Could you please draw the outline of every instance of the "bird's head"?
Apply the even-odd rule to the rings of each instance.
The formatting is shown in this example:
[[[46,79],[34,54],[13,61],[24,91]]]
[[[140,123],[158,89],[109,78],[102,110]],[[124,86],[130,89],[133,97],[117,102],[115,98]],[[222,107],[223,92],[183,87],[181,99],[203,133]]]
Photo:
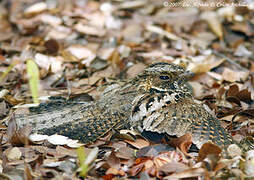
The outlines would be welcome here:
[[[185,87],[187,83],[186,82],[189,78],[193,76],[193,72],[187,71],[182,67],[178,65],[169,63],[159,62],[160,63],[155,63],[146,68],[143,73],[138,76],[138,78],[141,78],[143,82],[146,89],[144,90],[154,89],[160,91],[166,91],[185,88]]]

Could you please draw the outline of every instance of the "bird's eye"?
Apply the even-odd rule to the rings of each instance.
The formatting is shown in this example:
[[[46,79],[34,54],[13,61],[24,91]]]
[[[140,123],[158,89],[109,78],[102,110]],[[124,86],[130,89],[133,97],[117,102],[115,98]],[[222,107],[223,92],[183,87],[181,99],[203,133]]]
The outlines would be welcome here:
[[[169,76],[163,75],[164,76],[160,76],[158,77],[162,80],[168,80],[169,78]]]

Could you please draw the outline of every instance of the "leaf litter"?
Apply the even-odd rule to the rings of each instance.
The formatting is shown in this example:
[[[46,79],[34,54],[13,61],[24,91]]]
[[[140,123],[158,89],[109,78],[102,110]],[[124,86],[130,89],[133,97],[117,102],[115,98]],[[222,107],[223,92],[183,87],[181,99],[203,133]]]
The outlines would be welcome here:
[[[138,178],[179,179],[188,178],[203,179],[236,177],[241,178],[254,178],[253,150],[243,150],[236,145],[230,145],[227,150],[229,156],[223,156],[221,147],[208,143],[204,144],[200,150],[193,151],[191,134],[187,134],[177,139],[163,140],[159,143],[150,142],[137,133],[130,131],[122,132],[114,137],[111,132],[96,142],[84,147],[78,142],[59,135],[48,136],[36,135],[31,135],[29,127],[18,129],[12,116],[15,106],[30,104],[39,100],[43,102],[42,97],[55,95],[79,97],[81,93],[89,93],[95,100],[101,92],[95,87],[101,87],[115,79],[127,79],[133,77],[144,69],[148,64],[161,60],[182,65],[196,74],[190,81],[196,99],[201,103],[206,104],[210,112],[219,118],[220,122],[233,136],[236,141],[241,143],[245,142],[253,149],[254,121],[253,100],[254,96],[253,29],[254,18],[252,5],[250,1],[245,1],[247,6],[210,7],[192,4],[189,8],[183,7],[183,1],[178,1],[178,7],[168,7],[167,3],[154,0],[120,1],[84,1],[80,0],[72,1],[53,0],[40,2],[31,0],[12,1],[2,0],[0,4],[0,108],[1,115],[0,139],[1,145],[0,178],[11,179],[49,179],[53,178],[68,179],[96,179],[100,178],[107,179],[123,178],[128,179]],[[31,73],[36,68],[38,78],[31,84]],[[31,59],[36,65],[26,65],[26,59]],[[35,85],[40,80],[40,88]]]

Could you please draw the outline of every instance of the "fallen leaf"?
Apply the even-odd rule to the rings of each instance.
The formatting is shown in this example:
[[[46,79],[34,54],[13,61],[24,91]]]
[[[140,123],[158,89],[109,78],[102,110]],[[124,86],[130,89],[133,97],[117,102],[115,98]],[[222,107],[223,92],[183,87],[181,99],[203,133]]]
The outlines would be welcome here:
[[[63,60],[63,58],[59,56],[56,57],[44,55],[44,54],[37,53],[35,56],[35,61],[40,68],[44,68],[45,70],[49,71],[49,68],[51,72],[56,73],[61,71],[62,70],[63,70],[62,64]]]
[[[26,180],[33,180],[32,170],[30,165],[26,163],[25,164],[25,171],[24,175]]]
[[[38,13],[39,13],[46,10],[47,8],[47,4],[44,2],[39,2],[37,3],[36,3],[30,6],[26,9],[25,9],[24,13],[27,15]]]
[[[83,59],[91,57],[89,56],[94,56],[94,53],[89,49],[84,46],[80,45],[72,45],[70,46],[65,50],[71,53],[73,55],[78,59]]]
[[[234,71],[228,68],[224,68],[224,70],[222,74],[223,78],[225,81],[234,82],[244,81],[248,78],[249,74],[249,72],[241,71]]]
[[[17,129],[16,121],[15,120],[14,115],[12,115],[8,123],[8,127],[7,132],[8,140],[11,144],[18,145],[27,144],[28,142],[28,137],[31,132],[31,127],[26,127],[28,126],[22,127],[24,128]]]
[[[125,159],[130,159],[134,158],[134,150],[128,147],[120,147],[116,153],[116,155],[118,158]]]
[[[78,141],[77,140],[73,140],[68,138],[68,137],[60,135],[54,134],[55,135],[48,136],[47,139],[48,142],[54,145],[66,145],[70,147],[76,148],[81,146],[84,144],[78,143]]]
[[[239,45],[234,54],[235,56],[244,57],[249,57],[253,56],[253,53],[246,48],[246,47],[241,44],[242,45]]]
[[[169,32],[162,29],[161,27],[152,25],[147,25],[146,28],[147,30],[152,32],[157,33],[166,37],[171,40],[175,40],[176,41],[181,39],[181,38],[172,33]]]
[[[40,20],[44,23],[50,24],[50,25],[55,27],[61,25],[63,21],[62,20],[62,19],[56,16],[55,16],[48,14],[41,14],[40,16]]]
[[[223,32],[221,23],[218,16],[216,12],[210,11],[205,11],[200,15],[201,19],[205,20],[209,25],[212,31],[222,40],[223,38]]]
[[[110,167],[118,170],[120,167],[120,160],[116,155],[113,149],[109,156],[106,160],[106,161]]]
[[[226,94],[228,96],[236,96],[239,91],[239,89],[238,85],[234,84],[230,86]]]
[[[161,171],[168,174],[169,173],[179,172],[189,169],[189,168],[186,164],[178,162],[169,162],[169,163],[162,165],[159,169],[159,171]]]
[[[250,176],[254,176],[254,150],[251,150],[247,152],[246,155],[246,159],[245,170],[246,174]]]
[[[124,9],[129,9],[138,8],[143,6],[148,2],[145,0],[135,0],[133,1],[128,1],[122,2],[119,6],[119,8]]]
[[[106,33],[105,29],[100,28],[102,27],[97,27],[85,25],[83,23],[79,23],[75,25],[74,28],[75,29],[79,32],[84,34],[97,36],[101,37],[105,35]]]
[[[9,161],[18,160],[21,158],[22,154],[18,147],[15,147],[11,149],[10,150],[7,154],[7,157]]]
[[[44,44],[44,45],[46,49],[47,53],[54,55],[56,55],[57,54],[60,47],[57,41],[53,39],[51,39],[47,40]]]
[[[127,70],[127,75],[129,78],[133,78],[134,77],[143,71],[146,66],[142,63],[138,63],[133,65]]]
[[[147,141],[143,139],[140,138],[134,141],[125,140],[125,142],[126,142],[131,145],[137,148],[138,149],[140,149],[144,147],[149,146],[150,143]]]
[[[171,138],[169,144],[175,147],[178,147],[185,155],[189,156],[188,154],[188,150],[190,147],[192,143],[192,137],[190,133],[188,133],[180,137],[176,138]]]
[[[163,152],[169,151],[170,150],[174,150],[174,149],[162,144],[157,145],[147,146],[140,149],[136,152],[136,156],[139,157],[154,157]]]
[[[139,164],[133,166],[128,172],[130,175],[131,176],[135,176],[144,169],[144,161],[143,163],[139,163]]]
[[[227,149],[228,153],[228,155],[232,157],[233,158],[237,156],[241,156],[242,152],[240,148],[240,147],[235,144],[230,144],[232,145],[229,145]]]
[[[248,103],[252,102],[251,93],[248,89],[244,89],[240,91],[236,94],[236,97],[240,99],[240,100]]]
[[[208,143],[206,143],[202,145],[200,150],[199,151],[198,158],[198,162],[202,161],[203,160],[209,155],[213,154],[214,155],[219,156],[222,151],[220,147],[214,144]]]
[[[122,32],[122,37],[123,37],[125,41],[130,42],[136,43],[140,43],[144,41],[143,37],[140,35],[142,35],[143,27],[138,24],[131,24],[125,28]]]
[[[46,140],[48,137],[47,135],[36,134],[33,134],[29,135],[29,140],[31,140],[33,142],[37,142]]]
[[[188,69],[190,69],[192,73],[198,74],[205,73],[216,67],[217,67],[222,64],[225,60],[225,59],[216,60],[218,59],[214,57],[216,56],[210,55],[209,56],[198,59],[195,61],[194,59],[196,58],[192,58],[194,61],[195,62],[191,64],[193,65],[189,65]]]

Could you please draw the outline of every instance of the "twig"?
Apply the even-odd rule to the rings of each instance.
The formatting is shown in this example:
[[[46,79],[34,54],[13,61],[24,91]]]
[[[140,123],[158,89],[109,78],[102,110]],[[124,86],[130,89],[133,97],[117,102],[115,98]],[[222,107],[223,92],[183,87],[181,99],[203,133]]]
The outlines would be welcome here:
[[[225,60],[226,60],[230,63],[234,65],[240,69],[244,71],[248,71],[249,70],[243,67],[239,64],[234,61],[223,54],[216,51],[213,51],[214,54],[223,58],[225,58]]]

